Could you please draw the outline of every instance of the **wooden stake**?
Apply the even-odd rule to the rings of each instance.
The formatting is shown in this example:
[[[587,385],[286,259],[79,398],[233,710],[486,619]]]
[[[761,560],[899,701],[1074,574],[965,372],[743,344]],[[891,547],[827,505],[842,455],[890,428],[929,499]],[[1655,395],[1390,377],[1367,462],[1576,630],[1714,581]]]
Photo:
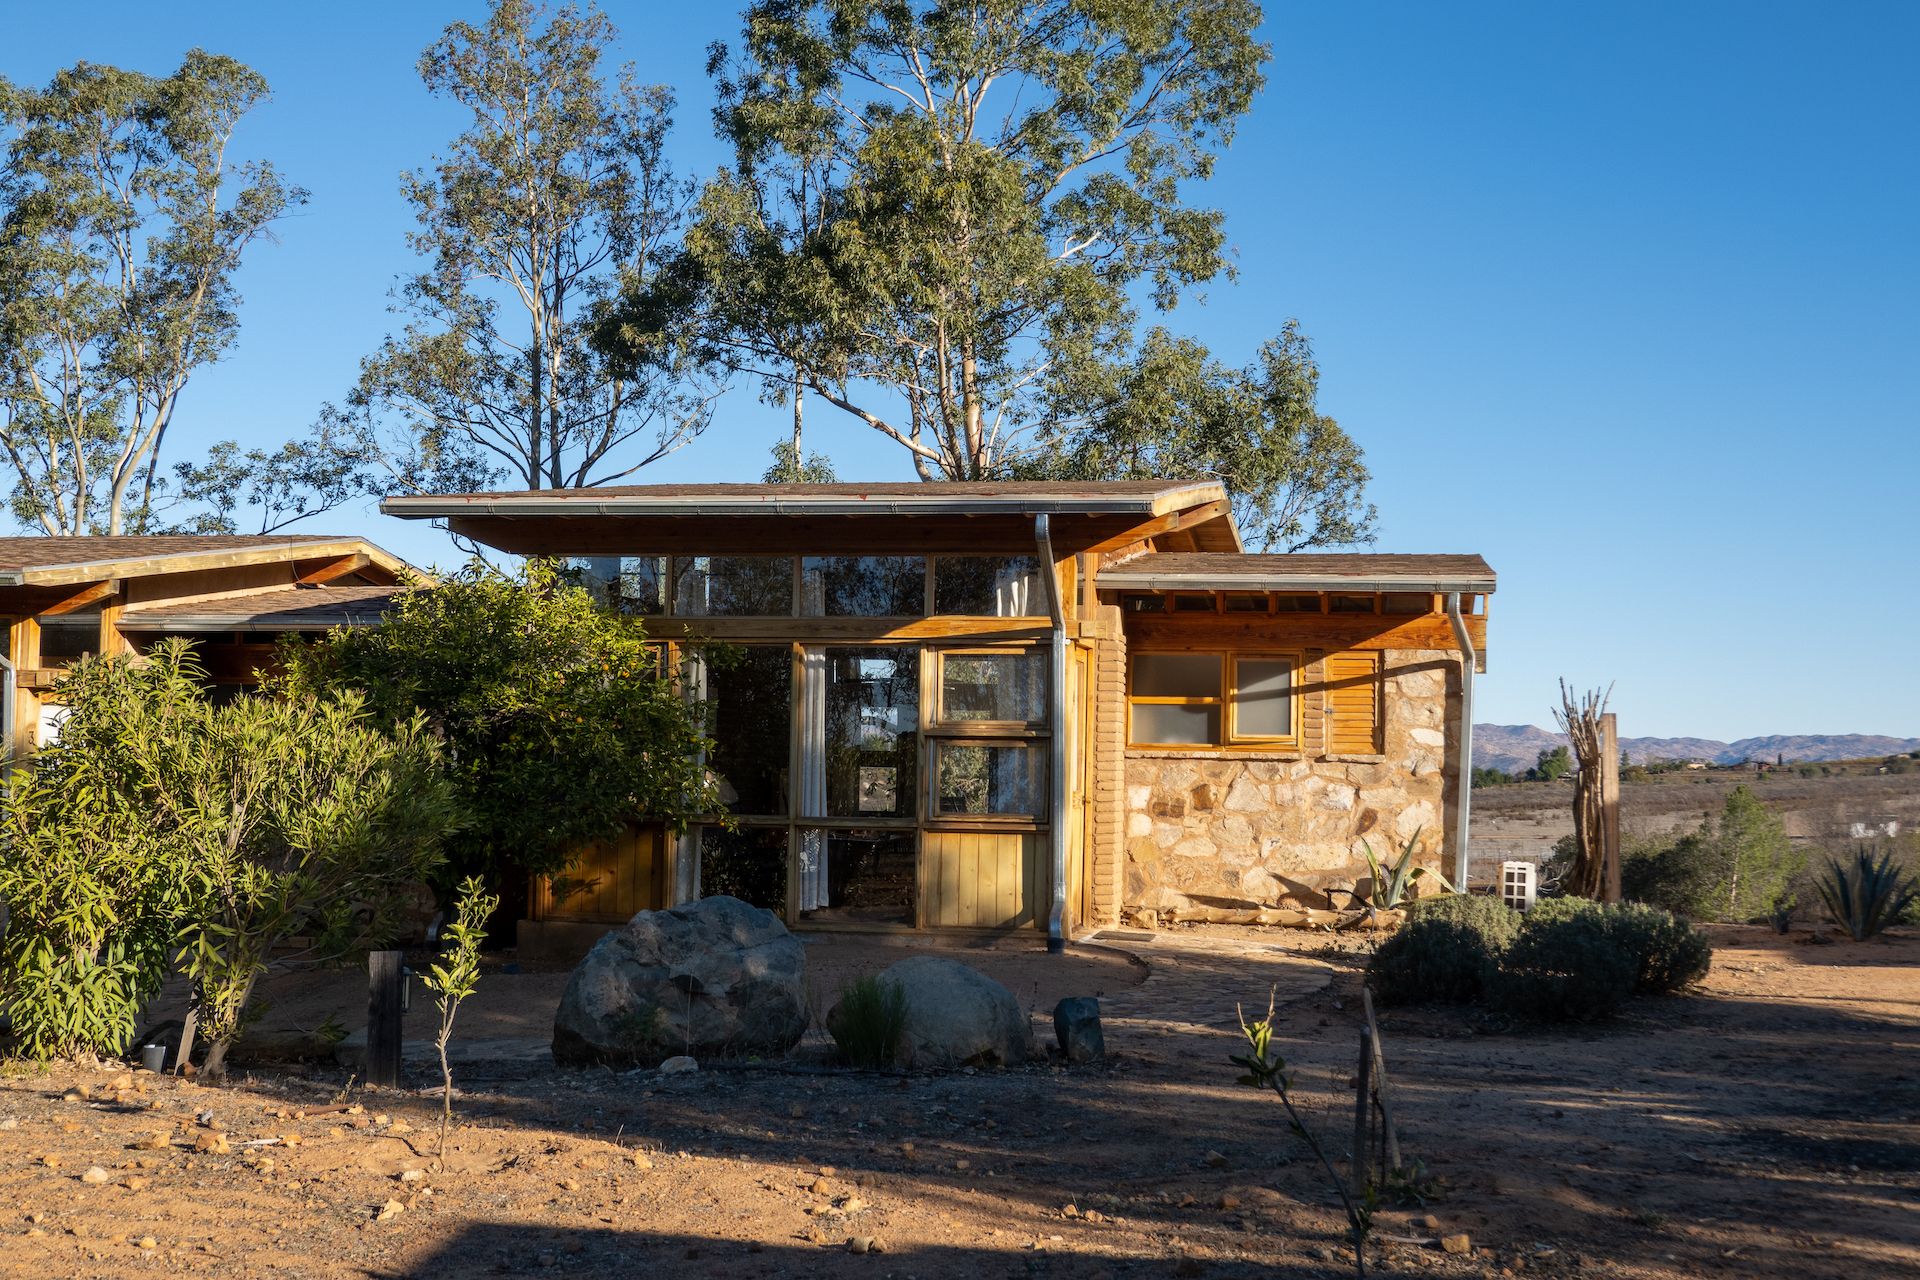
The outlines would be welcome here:
[[[198,1013],[196,1009],[190,1007],[185,1016],[177,1050],[173,1074],[186,1075],[197,1030]]]
[[[1607,711],[1600,719],[1599,801],[1600,817],[1600,839],[1603,862],[1603,901],[1609,903],[1622,902],[1622,855],[1620,829],[1620,796],[1619,745],[1616,714]]]
[[[403,1041],[402,1008],[403,997],[402,950],[386,950],[369,952],[369,1011],[365,1071],[368,1084],[392,1087],[399,1084]]]
[[[1362,996],[1367,1026],[1373,1048],[1372,1062],[1375,1092],[1382,1120],[1388,1168],[1397,1174],[1403,1166],[1380,1035],[1376,1019],[1370,990],[1362,985]]]
[[[1373,1109],[1372,1072],[1374,1057],[1374,1043],[1370,1029],[1362,1027],[1360,1035],[1351,1177],[1351,1194],[1357,1203],[1364,1199],[1370,1182],[1371,1126]]]

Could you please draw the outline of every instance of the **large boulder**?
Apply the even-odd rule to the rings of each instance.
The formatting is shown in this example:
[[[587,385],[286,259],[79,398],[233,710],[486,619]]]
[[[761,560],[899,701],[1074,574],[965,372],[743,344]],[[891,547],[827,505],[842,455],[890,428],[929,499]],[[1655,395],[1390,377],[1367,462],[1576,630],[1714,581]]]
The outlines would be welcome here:
[[[643,912],[599,941],[573,973],[555,1016],[553,1055],[558,1062],[657,1065],[671,1057],[783,1053],[800,1040],[809,1023],[804,980],[804,948],[774,914],[731,897],[717,896],[668,910]]]
[[[1028,1021],[1012,994],[1002,984],[957,961],[933,956],[916,956],[895,963],[879,975],[879,983],[898,986],[905,996],[905,1027],[896,1059],[897,1065],[908,1068],[952,1068],[964,1066],[1009,1066],[1025,1063],[1031,1051]],[[827,1015],[830,1029],[842,1013],[838,1005]]]

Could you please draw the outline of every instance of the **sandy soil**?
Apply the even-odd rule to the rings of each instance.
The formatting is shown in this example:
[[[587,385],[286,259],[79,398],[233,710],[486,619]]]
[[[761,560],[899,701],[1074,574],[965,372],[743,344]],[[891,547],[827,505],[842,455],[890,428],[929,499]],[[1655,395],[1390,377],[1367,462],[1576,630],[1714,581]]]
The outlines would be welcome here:
[[[361,1277],[518,1275],[818,1276],[1312,1276],[1349,1274],[1333,1201],[1273,1102],[1234,1084],[1231,1002],[1265,1000],[1223,963],[1182,989],[1176,964],[1139,991],[1194,1006],[1194,1025],[1118,1022],[1105,1066],[903,1078],[805,1069],[704,1070],[694,1076],[469,1068],[445,1158],[435,1160],[436,1099],[405,1091],[343,1093],[340,1071],[264,1073],[220,1089],[112,1069],[12,1067],[0,1081],[0,1274],[27,1276],[171,1275]],[[1470,1256],[1387,1242],[1373,1254],[1376,1270],[1395,1274],[1661,1277],[1920,1276],[1920,933],[1825,946],[1748,929],[1718,929],[1715,971],[1698,995],[1643,1003],[1607,1028],[1517,1033],[1476,1026],[1470,1015],[1390,1012],[1383,1026],[1406,1150],[1445,1184],[1442,1199],[1381,1208],[1388,1235],[1471,1234]],[[1286,963],[1335,967],[1333,985],[1283,1009],[1284,1046],[1315,1127],[1344,1151],[1363,943],[1267,934],[1299,954]]]

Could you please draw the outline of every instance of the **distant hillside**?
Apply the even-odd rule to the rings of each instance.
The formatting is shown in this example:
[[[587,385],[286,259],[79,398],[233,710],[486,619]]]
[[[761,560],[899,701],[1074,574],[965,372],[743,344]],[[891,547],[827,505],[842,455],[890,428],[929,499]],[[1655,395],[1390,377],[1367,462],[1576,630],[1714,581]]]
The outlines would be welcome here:
[[[1621,743],[1631,760],[1644,762],[1659,759],[1697,759],[1719,764],[1738,764],[1748,760],[1814,762],[1875,757],[1920,750],[1920,738],[1899,738],[1877,735],[1842,734],[1838,735],[1773,735],[1740,739],[1732,743],[1700,738],[1624,738]],[[1530,725],[1511,726],[1475,724],[1473,752],[1475,765],[1519,772],[1534,765],[1540,752],[1565,744],[1566,738],[1557,732]]]

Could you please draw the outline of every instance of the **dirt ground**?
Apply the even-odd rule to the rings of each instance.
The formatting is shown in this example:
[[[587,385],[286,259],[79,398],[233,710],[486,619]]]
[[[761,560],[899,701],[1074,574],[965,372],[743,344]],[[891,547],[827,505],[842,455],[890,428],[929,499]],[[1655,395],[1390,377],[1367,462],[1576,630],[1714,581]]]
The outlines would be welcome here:
[[[824,1071],[807,1056],[769,1068],[708,1068],[689,1076],[469,1063],[445,1157],[435,1158],[436,1098],[412,1091],[343,1090],[345,1071],[320,1067],[253,1074],[218,1089],[111,1067],[12,1065],[0,1080],[0,1274],[26,1276],[460,1277],[545,1272],[578,1276],[1334,1276],[1349,1274],[1335,1202],[1274,1102],[1235,1084],[1232,1002],[1263,1003],[1269,982],[1309,994],[1283,1008],[1281,1043],[1314,1126],[1338,1154],[1347,1148],[1364,941],[1206,929],[1130,942],[1152,977],[1121,956],[1071,975],[1074,985],[1111,976],[1107,1064],[907,1077]],[[1388,1240],[1372,1253],[1373,1269],[1390,1274],[1660,1277],[1920,1276],[1920,933],[1908,929],[1865,945],[1719,928],[1714,970],[1697,995],[1641,1003],[1609,1027],[1519,1033],[1477,1024],[1470,1013],[1386,1011],[1382,1028],[1404,1147],[1441,1185],[1431,1203],[1382,1206],[1379,1230],[1410,1239],[1467,1232],[1470,1255]],[[811,952],[821,967],[883,960],[836,941]],[[1023,1005],[1052,995],[1038,978]],[[520,1025],[496,1008],[496,1033]]]

